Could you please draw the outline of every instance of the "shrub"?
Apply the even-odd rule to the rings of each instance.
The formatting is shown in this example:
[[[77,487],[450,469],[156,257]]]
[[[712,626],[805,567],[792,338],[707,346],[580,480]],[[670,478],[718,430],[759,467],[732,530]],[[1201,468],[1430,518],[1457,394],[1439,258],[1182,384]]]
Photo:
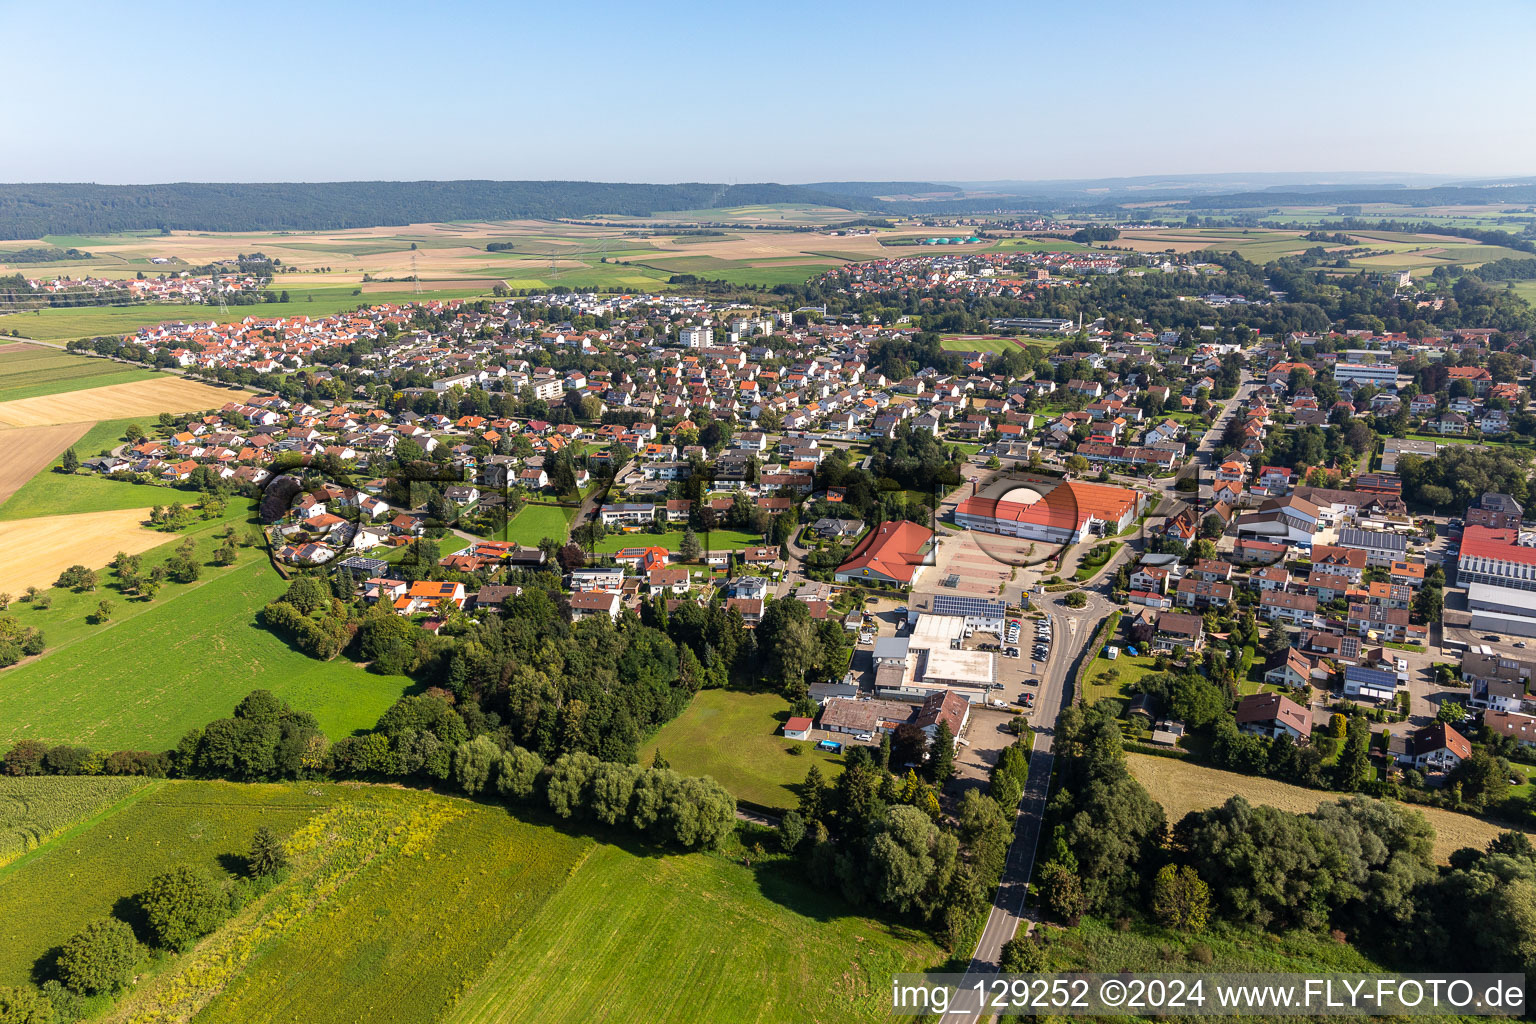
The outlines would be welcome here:
[[[30,987],[0,987],[0,1024],[51,1024],[54,1018],[53,1005],[38,991]]]
[[[86,996],[102,992],[114,993],[120,990],[131,980],[133,968],[141,956],[142,950],[130,926],[115,918],[105,918],[89,924],[66,942],[58,958],[58,973],[63,984],[72,991]]]

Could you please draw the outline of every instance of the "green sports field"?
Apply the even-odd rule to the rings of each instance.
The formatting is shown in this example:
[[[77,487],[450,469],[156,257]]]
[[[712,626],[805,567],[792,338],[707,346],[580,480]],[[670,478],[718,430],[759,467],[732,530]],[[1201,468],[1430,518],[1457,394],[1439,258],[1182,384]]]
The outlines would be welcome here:
[[[412,684],[407,677],[371,674],[341,658],[325,663],[296,652],[257,623],[256,612],[287,589],[259,549],[245,549],[237,566],[227,571],[204,569],[204,579],[154,603],[138,615],[116,614],[110,622],[86,630],[38,659],[0,672],[0,746],[24,737],[82,743],[97,749],[169,749],[189,729],[224,716],[250,690],[266,687],[299,709],[314,712],[323,730],[334,740],[372,726],[385,709]],[[117,600],[117,609],[126,612],[130,602]],[[29,609],[18,616],[29,623]]]
[[[130,367],[110,360],[74,355],[50,348],[31,347],[26,349],[0,352],[0,401],[8,401],[142,380],[157,376],[154,371]]]
[[[789,705],[779,694],[713,689],[699,691],[683,713],[662,727],[641,752],[640,761],[648,764],[657,748],[676,771],[713,777],[741,801],[772,809],[790,809],[798,804],[798,788],[812,764],[817,765],[828,782],[841,773],[843,757],[816,749],[810,742],[787,740],[780,730],[789,716]]]
[[[886,992],[891,973],[931,968],[944,954],[922,934],[859,916],[833,893],[809,889],[799,866],[775,857],[759,858],[751,869],[718,854],[682,854],[629,841],[612,846],[583,827],[571,828],[533,810],[521,819],[506,808],[406,789],[305,783],[271,785],[154,780],[0,870],[0,985],[28,983],[37,961],[87,922],[113,913],[133,916],[131,897],[162,871],[184,864],[226,879],[237,873],[255,827],[265,825],[287,841],[294,864],[289,876],[267,895],[252,902],[187,953],[142,962],[138,981],[112,1005],[93,999],[91,1016],[104,1020],[240,1022],[392,1020],[402,1022],[692,1021],[870,1021],[887,1019]],[[14,788],[39,790],[49,780],[23,779]]]

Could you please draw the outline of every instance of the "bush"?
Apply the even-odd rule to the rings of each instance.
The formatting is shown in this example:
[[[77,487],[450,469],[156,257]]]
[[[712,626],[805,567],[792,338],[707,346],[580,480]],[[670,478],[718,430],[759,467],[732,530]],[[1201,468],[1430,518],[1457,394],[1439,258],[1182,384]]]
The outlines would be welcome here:
[[[0,987],[0,1024],[52,1024],[54,1013],[52,1004],[38,991],[30,987]]]
[[[198,939],[219,925],[227,912],[227,901],[221,889],[207,873],[182,865],[157,876],[137,899],[156,942],[160,946],[180,952],[190,948]]]
[[[84,995],[118,992],[131,980],[133,968],[140,958],[142,949],[129,925],[115,918],[105,918],[89,924],[66,942],[58,958],[58,973],[63,984],[72,991]]]

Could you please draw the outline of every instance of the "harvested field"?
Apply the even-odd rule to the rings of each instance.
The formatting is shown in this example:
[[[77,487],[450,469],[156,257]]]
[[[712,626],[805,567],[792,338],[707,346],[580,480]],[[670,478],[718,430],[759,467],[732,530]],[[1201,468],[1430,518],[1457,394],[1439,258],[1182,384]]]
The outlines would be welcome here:
[[[137,416],[152,416],[164,412],[187,412],[220,407],[226,403],[251,397],[250,393],[242,390],[218,388],[177,377],[160,376],[154,379],[0,403],[0,426],[31,427]]]
[[[6,454],[0,465],[0,503],[4,502],[37,473],[43,470],[57,457],[85,434],[93,423],[81,422],[7,430],[0,430],[0,450]]]
[[[50,587],[64,568],[80,563],[97,570],[106,565],[118,550],[139,553],[166,542],[168,535],[145,527],[150,509],[133,509],[51,516],[0,523],[0,548],[5,554],[0,564],[0,593],[21,594],[27,586]]]
[[[1219,805],[1234,795],[1241,795],[1251,803],[1267,805],[1296,813],[1309,813],[1322,803],[1341,799],[1345,794],[1313,790],[1259,777],[1238,774],[1172,759],[1131,753],[1127,755],[1128,766],[1134,776],[1164,808],[1170,825],[1191,811]],[[1483,819],[1434,807],[1406,805],[1421,811],[1435,831],[1434,852],[1437,859],[1444,863],[1455,850],[1465,847],[1483,848],[1505,828]]]

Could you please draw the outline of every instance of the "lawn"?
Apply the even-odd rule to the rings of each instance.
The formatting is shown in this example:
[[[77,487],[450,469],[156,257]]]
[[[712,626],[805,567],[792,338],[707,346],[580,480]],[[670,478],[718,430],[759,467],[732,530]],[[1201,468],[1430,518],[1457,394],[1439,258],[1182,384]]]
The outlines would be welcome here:
[[[238,567],[226,572],[204,571],[208,578],[169,599],[159,599],[135,617],[119,616],[34,661],[0,672],[0,746],[23,737],[82,743],[97,749],[168,749],[189,729],[229,715],[235,704],[251,690],[266,687],[299,709],[314,712],[322,729],[334,740],[373,725],[381,713],[412,684],[408,677],[371,674],[341,658],[321,663],[294,650],[256,623],[256,612],[286,589],[260,550],[242,550]]]
[[[611,534],[599,541],[595,551],[604,554],[613,553],[623,548],[652,546],[665,548],[672,552],[678,552],[686,531],[669,531],[664,533],[633,533]],[[726,529],[715,529],[708,534],[710,551],[740,550],[747,547],[762,545],[761,535]],[[701,545],[705,545],[706,535],[702,530],[697,535]]]
[[[808,889],[801,867],[778,861],[759,861],[752,870],[715,855],[643,856],[619,846],[597,845],[562,890],[545,904],[446,1019],[451,1024],[670,1022],[889,1021],[889,987],[892,974],[931,968],[944,955],[925,935],[856,916],[835,894]]]
[[[525,546],[535,546],[546,537],[553,537],[563,544],[568,536],[570,523],[577,509],[558,506],[528,504],[508,524],[500,539],[513,541]]]
[[[109,360],[73,355],[50,348],[38,348],[0,353],[0,402],[147,379],[157,375],[153,371],[131,367]]]
[[[1265,778],[1234,773],[1175,759],[1128,753],[1127,763],[1133,775],[1164,808],[1170,825],[1191,811],[1219,805],[1234,795],[1242,795],[1253,804],[1265,804],[1296,813],[1309,813],[1321,803],[1340,799],[1347,794],[1308,789]],[[1476,817],[1434,807],[1409,805],[1423,813],[1435,831],[1434,854],[1439,861],[1445,862],[1451,853],[1463,847],[1483,848],[1505,828]]]
[[[1080,568],[1074,573],[1074,579],[1080,582],[1085,582],[1094,576],[1111,560],[1122,545],[1121,541],[1107,541],[1095,545],[1084,555]],[[1101,554],[1095,555],[1095,550]]]
[[[1083,700],[1086,705],[1102,699],[1130,700],[1133,685],[1144,676],[1155,672],[1154,658],[1142,656],[1133,657],[1125,653],[1123,641],[1115,640],[1113,644],[1121,647],[1121,654],[1113,662],[1101,653],[1092,660],[1085,678]],[[1118,673],[1113,684],[1102,682],[1099,676],[1112,670]]]
[[[998,353],[1018,350],[1023,346],[1015,339],[1006,337],[947,334],[941,335],[940,344],[944,351],[987,352]]]
[[[814,749],[813,743],[785,739],[779,730],[790,715],[788,703],[778,694],[716,689],[699,691],[683,714],[662,727],[641,752],[640,761],[648,764],[657,748],[674,769],[689,774],[712,776],[741,801],[767,808],[788,809],[798,804],[797,788],[813,763],[818,766],[829,783],[841,770],[842,756]],[[788,753],[792,747],[804,751],[798,756]]]

